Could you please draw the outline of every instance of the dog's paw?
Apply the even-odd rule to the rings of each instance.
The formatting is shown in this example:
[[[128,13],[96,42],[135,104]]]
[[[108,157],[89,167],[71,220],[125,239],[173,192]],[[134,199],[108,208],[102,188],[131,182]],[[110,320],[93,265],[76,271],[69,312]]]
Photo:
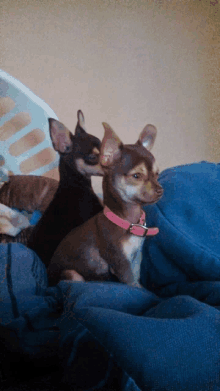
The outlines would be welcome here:
[[[61,278],[59,279],[64,280],[70,280],[76,282],[85,282],[85,279],[78,273],[74,270],[64,270],[61,274]]]

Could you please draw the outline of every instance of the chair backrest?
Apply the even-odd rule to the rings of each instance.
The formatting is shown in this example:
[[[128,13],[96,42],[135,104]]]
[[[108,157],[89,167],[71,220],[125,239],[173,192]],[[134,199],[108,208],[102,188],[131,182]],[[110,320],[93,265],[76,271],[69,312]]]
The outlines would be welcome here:
[[[51,171],[58,167],[59,161],[59,155],[53,148],[49,132],[48,117],[58,119],[56,115],[48,105],[20,82],[5,72],[0,69],[0,166],[9,170],[9,173],[16,175],[47,175]]]

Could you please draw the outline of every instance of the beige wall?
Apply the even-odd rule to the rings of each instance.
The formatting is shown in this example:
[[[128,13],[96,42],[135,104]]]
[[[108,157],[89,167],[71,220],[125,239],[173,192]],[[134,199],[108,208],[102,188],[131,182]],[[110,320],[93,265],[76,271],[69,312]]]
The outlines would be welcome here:
[[[152,123],[158,127],[158,136],[154,151],[161,169],[174,165],[202,160],[220,161],[220,7],[218,1],[196,0],[91,0],[25,0],[1,0],[1,68],[20,80],[50,105],[61,121],[74,131],[76,121],[76,111],[80,108],[84,112],[88,131],[102,138],[103,134],[102,121],[108,122],[115,130],[124,142],[131,143],[136,141],[141,130],[148,123]]]

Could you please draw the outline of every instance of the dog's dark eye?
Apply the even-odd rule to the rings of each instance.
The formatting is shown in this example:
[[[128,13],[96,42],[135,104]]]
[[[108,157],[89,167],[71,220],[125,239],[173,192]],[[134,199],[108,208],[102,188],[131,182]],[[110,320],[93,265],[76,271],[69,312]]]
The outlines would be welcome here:
[[[133,178],[138,179],[142,178],[141,177],[141,174],[139,173],[135,173],[134,175],[133,173]]]
[[[66,145],[65,148],[64,155],[66,153],[70,153],[72,151],[72,147],[70,145]]]

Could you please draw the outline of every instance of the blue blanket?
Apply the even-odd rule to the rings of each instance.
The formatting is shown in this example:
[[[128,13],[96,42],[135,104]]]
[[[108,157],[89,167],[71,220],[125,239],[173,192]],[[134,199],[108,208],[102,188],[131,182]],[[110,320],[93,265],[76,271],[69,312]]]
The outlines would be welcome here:
[[[159,226],[160,234],[144,242],[141,280],[146,289],[133,288],[117,283],[74,283],[62,281],[55,288],[48,288],[45,268],[37,256],[30,250],[20,244],[9,244],[0,246],[1,299],[0,303],[1,331],[0,335],[4,349],[4,360],[12,360],[15,356],[32,364],[35,371],[56,366],[60,368],[59,381],[59,390],[64,384],[68,389],[81,390],[109,390],[138,391],[142,390],[195,391],[220,390],[220,251],[219,230],[220,208],[220,165],[205,162],[168,169],[160,175],[160,181],[164,188],[164,196],[157,205],[146,208],[149,226]]]
[[[206,291],[209,286],[211,292],[213,288],[213,282],[220,280],[220,164],[203,162],[181,166],[166,170],[160,175],[160,182],[164,189],[164,196],[156,205],[145,207],[149,225],[158,225],[160,233],[149,241],[145,241],[143,249],[142,282],[147,288],[161,296],[172,296],[178,294],[193,294],[198,289],[203,291],[205,282]]]

